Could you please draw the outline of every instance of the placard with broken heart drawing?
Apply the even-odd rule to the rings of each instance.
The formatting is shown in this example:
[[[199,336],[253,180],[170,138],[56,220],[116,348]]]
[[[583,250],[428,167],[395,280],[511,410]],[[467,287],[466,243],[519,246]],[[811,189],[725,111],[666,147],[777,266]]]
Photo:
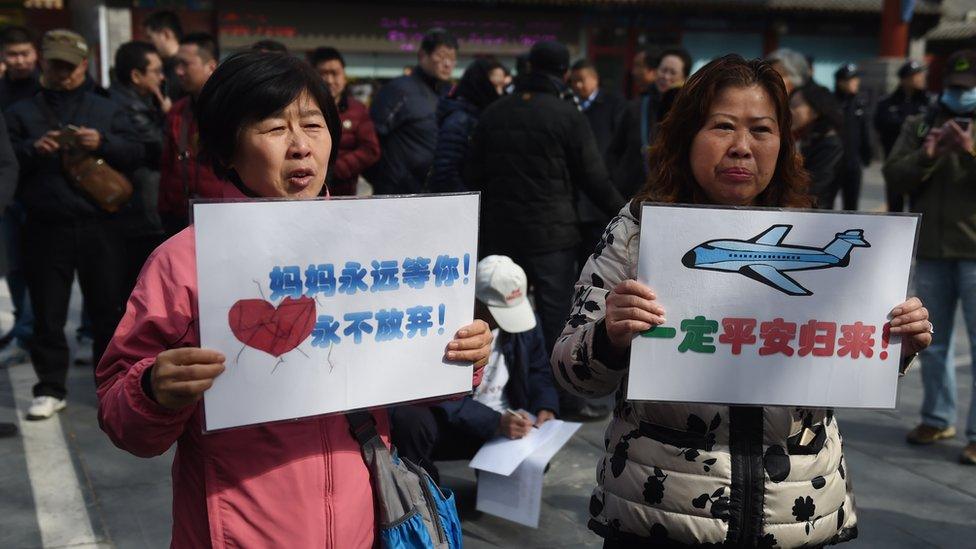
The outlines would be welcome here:
[[[479,200],[477,193],[338,200],[198,202],[193,207],[196,242],[201,347],[219,350],[226,355],[226,369],[204,396],[207,431],[414,401],[467,392],[471,389],[472,365],[445,361],[444,352],[457,329],[471,322],[473,315]]]

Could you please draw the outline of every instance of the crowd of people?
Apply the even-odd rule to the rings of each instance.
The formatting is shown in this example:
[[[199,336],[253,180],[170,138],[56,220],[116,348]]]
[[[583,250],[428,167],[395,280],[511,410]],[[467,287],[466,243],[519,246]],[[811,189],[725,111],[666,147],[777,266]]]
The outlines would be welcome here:
[[[926,66],[910,60],[899,70],[900,86],[871,113],[854,63],[837,69],[833,92],[813,81],[810,60],[784,48],[759,61],[723,56],[693,74],[692,57],[681,47],[643,50],[632,60],[633,100],[602,87],[598,68],[557,42],[538,42],[524,55],[515,73],[494,58],[476,58],[454,83],[459,41],[443,28],[428,31],[419,45],[416,68],[382,86],[367,106],[351,96],[343,53],[325,45],[300,58],[275,41],[257,42],[250,51],[222,58],[217,40],[207,33],[184,33],[176,14],[157,11],[142,24],[149,42],[129,41],[115,52],[112,85],[104,90],[89,76],[89,48],[83,36],[68,30],[50,30],[37,41],[29,29],[8,26],[0,34],[5,73],[0,82],[0,207],[15,325],[0,340],[0,366],[31,361],[38,378],[26,419],[43,421],[66,407],[70,347],[64,332],[75,275],[84,298],[82,343],[92,345],[102,427],[118,446],[140,456],[157,455],[178,444],[174,480],[174,545],[205,545],[214,535],[243,545],[274,539],[295,546],[357,547],[372,544],[374,519],[368,472],[341,416],[203,436],[199,398],[224,368],[221,354],[198,348],[194,241],[188,202],[200,198],[345,196],[359,194],[367,181],[376,195],[480,191],[481,212],[474,323],[461,330],[447,353],[476,364],[472,395],[433,406],[406,406],[375,414],[379,433],[437,479],[436,459],[470,458],[492,436],[518,438],[553,417],[594,420],[613,416],[591,506],[591,527],[613,548],[651,540],[697,544],[765,540],[763,520],[791,524],[766,542],[812,546],[855,537],[856,515],[832,411],[794,418],[795,409],[630,403],[612,396],[624,380],[632,335],[664,321],[652,289],[635,282],[640,201],[831,209],[839,193],[843,209],[857,210],[863,167],[872,160],[871,121],[884,147],[888,210],[923,212],[915,286],[920,297],[895,306],[891,331],[904,337],[905,366],[920,352],[926,396],[920,425],[907,436],[910,443],[927,444],[955,436],[956,396],[951,336],[955,305],[962,300],[971,342],[976,346],[976,153],[972,138],[976,98],[976,54],[967,50],[950,57],[942,95],[926,92]],[[660,444],[692,415],[737,425],[725,438],[700,449],[722,460],[712,475],[689,474]],[[789,512],[799,481],[828,480],[831,527],[810,531]],[[131,183],[132,195],[117,212],[85,183],[122,174]],[[716,169],[730,161],[750,167],[756,181],[730,188]],[[786,438],[797,421],[816,431],[819,448],[796,450]],[[963,462],[976,464],[976,401],[970,407]],[[702,492],[712,494],[710,519],[685,508]],[[567,316],[582,288],[597,298],[567,325]],[[260,504],[285,489],[299,503],[274,510]],[[777,461],[755,456],[755,445],[795,449]],[[669,477],[668,490],[649,497],[643,482]],[[300,159],[305,167],[300,186],[289,170]],[[310,524],[308,516],[327,517],[327,532]],[[740,483],[741,467],[756,469],[751,483]],[[324,504],[322,493],[333,493],[341,505]],[[661,429],[645,433],[645,421]]]

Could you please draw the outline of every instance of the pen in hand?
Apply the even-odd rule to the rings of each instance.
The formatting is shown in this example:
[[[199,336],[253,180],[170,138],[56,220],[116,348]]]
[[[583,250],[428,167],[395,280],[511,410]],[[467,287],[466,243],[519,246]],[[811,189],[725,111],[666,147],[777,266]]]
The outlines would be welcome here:
[[[520,413],[510,408],[506,408],[505,413],[509,414],[515,417],[524,419],[528,419]],[[537,429],[538,425],[533,424],[532,427]]]

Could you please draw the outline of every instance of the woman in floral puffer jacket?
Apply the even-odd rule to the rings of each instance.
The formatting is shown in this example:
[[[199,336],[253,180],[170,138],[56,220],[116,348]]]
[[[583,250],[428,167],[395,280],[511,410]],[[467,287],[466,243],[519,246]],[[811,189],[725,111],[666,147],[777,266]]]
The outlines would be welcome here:
[[[624,398],[630,341],[635,334],[664,323],[664,310],[651,289],[636,281],[640,201],[651,200],[661,202],[808,208],[807,177],[794,150],[787,97],[780,76],[766,63],[729,55],[710,63],[689,80],[661,128],[651,160],[654,169],[647,187],[613,219],[580,275],[570,318],[552,353],[554,377],[567,389],[588,398],[617,392],[618,405],[606,434],[606,455],[597,466],[598,483],[590,502],[590,528],[605,539],[605,548],[641,546],[815,547],[852,539],[857,535],[856,514],[839,431],[832,410],[786,407],[725,406],[704,404],[627,402]],[[892,333],[903,336],[903,369],[915,353],[931,342],[927,311],[915,297],[892,310]]]

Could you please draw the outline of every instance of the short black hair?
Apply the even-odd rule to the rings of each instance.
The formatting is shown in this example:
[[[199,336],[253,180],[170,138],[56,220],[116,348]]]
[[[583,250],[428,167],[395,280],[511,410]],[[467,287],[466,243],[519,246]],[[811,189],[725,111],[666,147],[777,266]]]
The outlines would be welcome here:
[[[662,57],[661,50],[655,47],[649,47],[642,49],[639,53],[643,53],[642,60],[645,69],[650,70],[656,70]]]
[[[167,29],[172,31],[177,40],[183,40],[183,29],[179,18],[177,14],[171,11],[158,11],[149,15],[143,22],[144,27],[154,32],[158,32]]]
[[[308,54],[308,62],[314,67],[321,63],[334,60],[338,60],[344,68],[346,65],[344,58],[338,50],[332,47],[319,47]]]
[[[246,125],[266,118],[284,109],[303,93],[309,93],[322,111],[332,139],[330,165],[336,160],[341,134],[341,128],[337,107],[321,77],[302,59],[270,52],[246,51],[231,55],[217,67],[202,89],[196,104],[196,117],[198,124],[201,156],[211,163],[219,176],[228,177],[230,173],[228,166],[234,155],[239,134]]]
[[[4,47],[11,45],[30,43],[36,47],[36,45],[33,33],[25,27],[21,26],[6,26],[0,33],[0,47]]]
[[[149,64],[149,55],[158,55],[154,47],[150,44],[146,42],[136,41],[130,41],[121,45],[116,52],[115,57],[114,70],[117,81],[123,84],[128,85],[132,83],[131,78],[131,70],[137,70],[141,72],[145,72]]]
[[[596,67],[592,62],[586,59],[580,59],[573,63],[571,67],[571,71],[577,71],[587,69],[592,71],[598,74]]]
[[[423,37],[420,45],[420,49],[429,55],[435,51],[438,47],[443,46],[456,50],[459,48],[457,38],[451,33],[443,28],[437,27],[429,30]]]
[[[205,53],[211,59],[219,61],[219,48],[216,40],[211,34],[203,32],[196,32],[185,35],[180,41],[180,45],[196,45],[202,55]],[[200,56],[205,60],[209,60],[203,55]]]
[[[692,59],[689,53],[685,48],[679,47],[674,47],[663,50],[660,55],[659,63],[667,56],[675,56],[682,60],[684,76],[686,79],[690,76],[692,65]]]
[[[257,51],[261,51],[281,53],[288,53],[287,47],[282,43],[278,41],[267,39],[263,40],[260,40],[251,45],[251,49]]]

